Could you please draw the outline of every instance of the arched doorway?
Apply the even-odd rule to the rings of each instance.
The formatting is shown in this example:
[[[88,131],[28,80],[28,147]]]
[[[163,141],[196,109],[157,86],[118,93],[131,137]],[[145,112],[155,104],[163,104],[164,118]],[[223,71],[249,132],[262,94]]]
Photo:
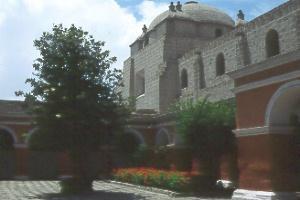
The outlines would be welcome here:
[[[267,107],[265,118],[265,122],[271,136],[270,145],[272,152],[272,176],[273,188],[281,189],[300,188],[300,114],[300,80],[296,80],[284,84],[275,92],[271,98]]]
[[[1,162],[0,169],[0,179],[6,179],[13,178],[15,174],[16,166],[16,157],[14,149],[14,145],[16,142],[16,138],[14,133],[9,129],[5,127],[0,127],[0,164]]]
[[[134,167],[140,163],[140,160],[143,160],[143,155],[146,145],[143,135],[138,131],[136,129],[128,128],[122,134],[118,135],[117,142],[117,147],[118,151],[116,155],[117,156],[113,158],[113,162],[115,167]]]
[[[291,126],[291,117],[294,115],[298,115],[296,116],[300,117],[300,80],[296,80],[296,81],[289,82],[281,86],[274,94],[270,100],[269,104],[268,105],[265,118],[265,122],[267,126],[272,127],[278,127],[287,128]]]
[[[159,147],[168,145],[168,143],[169,145],[171,140],[168,132],[166,129],[160,129],[156,134],[155,142],[155,146]]]

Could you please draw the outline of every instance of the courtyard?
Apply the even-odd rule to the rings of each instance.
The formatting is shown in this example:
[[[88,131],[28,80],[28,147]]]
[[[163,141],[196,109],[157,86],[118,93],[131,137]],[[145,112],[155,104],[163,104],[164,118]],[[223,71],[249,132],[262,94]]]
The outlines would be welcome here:
[[[80,199],[89,200],[94,200],[98,199],[107,200],[173,200],[205,200],[205,199],[209,200],[209,198],[204,198],[189,196],[183,196],[171,195],[174,193],[167,194],[166,191],[158,190],[152,191],[148,190],[151,188],[139,188],[132,185],[128,185],[103,181],[94,181],[93,186],[94,192],[89,194],[85,194],[68,196],[62,196],[59,194],[60,190],[59,183],[58,181],[0,181],[0,199],[5,200],[26,200],[30,199],[37,200],[82,200]]]

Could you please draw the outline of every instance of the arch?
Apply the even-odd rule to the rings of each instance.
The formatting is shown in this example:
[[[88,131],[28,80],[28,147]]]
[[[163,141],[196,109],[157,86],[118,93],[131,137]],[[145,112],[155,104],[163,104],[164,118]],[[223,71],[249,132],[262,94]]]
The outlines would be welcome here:
[[[217,38],[222,36],[223,34],[223,33],[222,29],[218,28],[215,30],[215,37]]]
[[[219,53],[216,58],[216,76],[220,76],[224,74],[225,74],[225,62],[224,55],[223,53]]]
[[[267,58],[280,54],[280,48],[279,39],[279,35],[277,31],[273,29],[272,29],[270,30],[269,30],[266,36],[265,42],[266,48],[266,52]]]
[[[291,113],[292,114],[296,114],[300,117],[300,80],[296,80],[284,84],[275,92],[268,103],[265,115],[265,125],[270,127],[273,126],[289,126]],[[296,109],[299,108],[298,110]]]
[[[129,128],[125,130],[125,133],[129,134],[133,134],[138,140],[141,146],[142,145],[146,145],[143,135],[138,131],[134,129],[130,128]]]
[[[13,140],[14,145],[15,144],[19,142],[18,141],[17,137],[15,133],[15,131],[14,131],[10,128],[6,126],[0,125],[0,131],[2,129],[3,130],[10,134]]]
[[[188,77],[187,70],[186,69],[182,69],[181,74],[181,89],[187,88],[188,86]]]
[[[164,128],[160,129],[156,134],[155,141],[155,145],[158,146],[165,146],[169,144],[170,144],[171,139],[168,131]]]

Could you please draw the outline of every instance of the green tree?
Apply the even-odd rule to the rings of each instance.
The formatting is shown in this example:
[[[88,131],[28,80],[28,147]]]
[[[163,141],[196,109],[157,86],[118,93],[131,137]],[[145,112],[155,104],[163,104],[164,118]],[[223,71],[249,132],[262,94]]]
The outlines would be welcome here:
[[[109,56],[109,51],[103,49],[104,42],[97,41],[90,35],[81,28],[76,28],[73,24],[69,28],[65,28],[61,25],[54,25],[51,32],[44,32],[40,38],[34,41],[34,46],[40,51],[40,56],[33,65],[34,70],[33,77],[25,81],[31,85],[32,89],[29,93],[16,92],[17,95],[23,95],[27,104],[31,106],[31,110],[37,126],[39,134],[45,138],[49,138],[50,145],[46,145],[53,149],[69,152],[73,165],[74,178],[70,181],[77,190],[87,190],[91,189],[93,177],[90,173],[87,165],[90,153],[94,151],[98,151],[101,146],[111,144],[113,133],[120,131],[123,125],[126,114],[126,110],[122,104],[120,95],[115,92],[121,77],[120,71],[115,69],[111,69],[111,64],[115,62],[117,58]]]
[[[190,148],[194,155],[193,156],[199,159],[202,163],[202,170],[210,179],[213,184],[218,179],[220,155],[228,153],[234,154],[235,150],[235,140],[232,131],[235,127],[235,107],[234,103],[224,101],[216,102],[210,102],[206,100],[200,100],[196,103],[190,102],[181,102],[175,106],[175,111],[177,115],[178,131],[181,135],[186,145]]]

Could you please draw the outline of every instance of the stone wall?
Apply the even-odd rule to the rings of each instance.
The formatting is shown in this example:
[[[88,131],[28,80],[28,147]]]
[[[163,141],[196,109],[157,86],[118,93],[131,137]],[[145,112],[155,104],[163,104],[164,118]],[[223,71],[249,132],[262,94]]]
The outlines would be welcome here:
[[[135,73],[141,70],[145,69],[145,92],[144,96],[138,97],[136,101],[136,109],[153,109],[158,111],[159,109],[159,66],[164,63],[163,58],[164,38],[161,38],[154,43],[150,44],[146,47],[140,50],[139,53],[131,57],[134,61]]]
[[[246,67],[250,64],[258,63],[268,59],[266,55],[266,45],[265,41],[268,31],[272,29],[278,32],[279,38],[280,54],[285,54],[299,49],[300,35],[299,36],[300,28],[299,24],[300,16],[300,2],[296,0],[292,0],[284,4],[263,15],[244,25],[238,27],[221,37],[209,42],[205,45],[200,45],[195,49],[184,54],[179,60],[179,73],[184,67],[188,72],[189,87],[181,91],[181,99],[187,99],[194,98],[194,99],[206,97],[213,101],[235,97],[231,90],[234,86],[234,83],[226,74],[221,76],[216,76],[216,58],[219,53],[223,53],[225,60],[225,72],[227,73],[241,68]],[[203,75],[200,72],[199,58],[203,65]],[[200,85],[201,81],[204,82],[205,88],[201,89]],[[204,76],[202,81],[200,75]]]

